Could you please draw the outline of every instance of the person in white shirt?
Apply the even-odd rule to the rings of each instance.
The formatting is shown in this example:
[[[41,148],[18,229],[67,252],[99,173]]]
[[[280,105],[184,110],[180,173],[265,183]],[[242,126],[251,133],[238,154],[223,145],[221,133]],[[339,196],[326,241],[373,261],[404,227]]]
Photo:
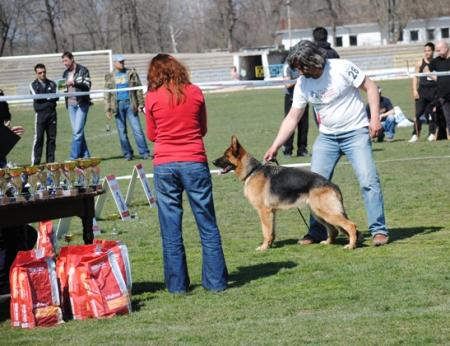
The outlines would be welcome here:
[[[387,226],[385,222],[384,203],[380,181],[372,155],[372,144],[371,137],[375,139],[382,130],[381,124],[378,117],[371,117],[369,122],[359,90],[366,91],[371,114],[379,114],[379,94],[376,84],[351,62],[343,59],[326,59],[324,52],[314,43],[303,39],[293,48],[288,57],[288,63],[293,68],[297,68],[301,75],[297,81],[294,91],[293,104],[288,114],[284,119],[273,143],[264,156],[264,160],[268,161],[275,157],[279,149],[296,128],[297,124],[301,119],[308,103],[312,104],[316,112],[319,125],[319,134],[313,146],[311,170],[331,180],[336,165],[342,155],[346,155],[352,166],[357,176],[363,197],[368,218],[368,226],[375,246],[386,245],[389,239]],[[327,231],[311,215],[310,224],[310,230],[299,243],[303,245],[318,243],[327,238]]]

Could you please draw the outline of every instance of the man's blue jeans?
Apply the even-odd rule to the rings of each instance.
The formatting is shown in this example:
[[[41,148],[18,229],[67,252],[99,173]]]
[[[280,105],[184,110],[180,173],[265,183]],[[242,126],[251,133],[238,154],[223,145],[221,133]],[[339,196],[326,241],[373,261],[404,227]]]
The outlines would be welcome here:
[[[84,128],[86,123],[89,106],[88,104],[83,104],[79,105],[68,105],[68,109],[72,130],[72,139],[70,159],[85,158],[91,157],[86,143],[84,132]]]
[[[394,115],[390,115],[386,117],[384,121],[381,122],[382,126],[384,130],[384,135],[389,139],[393,139],[395,135],[395,125],[396,127],[395,117]]]
[[[315,172],[330,180],[332,178],[336,164],[342,155],[346,155],[354,170],[358,179],[367,214],[369,230],[372,236],[379,233],[387,235],[388,231],[385,223],[384,204],[380,181],[372,155],[372,144],[367,127],[360,129],[338,134],[326,134],[320,133],[315,142],[313,148],[312,156],[311,171]],[[317,241],[325,240],[327,237],[327,233],[324,227],[311,217],[309,234]]]
[[[202,248],[202,286],[206,289],[213,291],[220,291],[227,288],[228,274],[224,257],[219,230],[217,226],[213,199],[211,178],[207,163],[183,162],[176,162],[167,164],[155,165],[154,170],[154,178],[163,251],[165,285],[171,293],[183,293],[187,291],[190,283],[182,234],[182,217],[183,213],[182,194],[185,189],[199,231]]]
[[[138,114],[134,112],[130,103],[128,99],[123,101],[118,101],[117,107],[116,124],[119,136],[121,147],[123,154],[126,158],[131,158],[133,155],[133,150],[129,141],[127,131],[127,118],[131,126],[135,139],[138,150],[141,157],[145,157],[149,155],[149,151],[145,137],[143,132]]]

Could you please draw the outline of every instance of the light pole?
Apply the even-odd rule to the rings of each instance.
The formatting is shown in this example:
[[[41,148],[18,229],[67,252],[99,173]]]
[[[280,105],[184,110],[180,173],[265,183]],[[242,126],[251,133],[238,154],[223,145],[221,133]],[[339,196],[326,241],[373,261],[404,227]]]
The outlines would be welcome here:
[[[290,10],[291,2],[292,1],[288,0],[286,2],[287,9],[287,13],[288,29],[288,33],[289,49],[292,45],[292,41],[291,24],[291,19]]]

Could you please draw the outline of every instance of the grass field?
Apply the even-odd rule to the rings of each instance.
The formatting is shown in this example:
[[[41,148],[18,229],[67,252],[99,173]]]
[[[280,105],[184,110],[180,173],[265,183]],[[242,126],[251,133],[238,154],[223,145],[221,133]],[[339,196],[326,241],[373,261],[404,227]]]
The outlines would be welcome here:
[[[128,245],[132,263],[133,285],[133,314],[102,320],[70,321],[59,327],[29,331],[11,328],[9,322],[9,304],[0,307],[0,344],[130,345],[141,344],[243,344],[270,345],[274,344],[393,345],[450,345],[450,195],[449,144],[445,141],[428,143],[424,136],[418,144],[408,144],[412,128],[401,128],[393,143],[374,143],[373,150],[383,187],[387,221],[391,234],[391,244],[380,248],[373,247],[367,232],[366,216],[358,185],[352,169],[344,157],[337,167],[334,180],[341,188],[348,213],[367,237],[363,247],[350,252],[343,249],[346,238],[339,238],[339,245],[300,247],[295,242],[306,233],[306,228],[296,210],[280,212],[277,219],[277,239],[273,248],[265,252],[254,251],[262,239],[258,217],[243,196],[241,183],[231,174],[213,177],[216,210],[230,277],[230,289],[216,295],[201,288],[201,249],[195,223],[187,203],[183,226],[192,291],[184,296],[172,296],[165,289],[163,281],[161,247],[156,210],[148,207],[142,195],[137,194],[130,208],[138,217],[129,222],[114,221],[110,216],[116,212],[112,201],[108,199],[100,225],[105,239],[118,238]],[[283,89],[207,94],[209,131],[205,140],[209,159],[217,158],[228,145],[231,134],[236,134],[242,143],[254,156],[261,158],[275,136],[282,117]],[[86,131],[88,144],[92,155],[104,157],[101,167],[103,174],[128,175],[139,161],[127,162],[121,157],[116,130],[106,134],[103,107],[99,103],[90,110]],[[33,126],[33,112],[28,109],[13,109],[14,124],[23,124],[28,132],[8,159],[21,163],[29,163]],[[383,92],[411,118],[413,108],[408,81],[381,82]],[[57,160],[66,160],[69,154],[70,132],[66,110],[60,108],[58,117]],[[75,234],[74,243],[81,243],[80,222],[74,219],[70,231]],[[310,117],[309,150],[318,132]],[[310,162],[310,158],[280,158],[280,163]],[[148,172],[152,172],[151,162],[147,161],[144,166]],[[122,191],[126,192],[126,182],[121,181]],[[114,227],[119,231],[117,235],[111,234]]]

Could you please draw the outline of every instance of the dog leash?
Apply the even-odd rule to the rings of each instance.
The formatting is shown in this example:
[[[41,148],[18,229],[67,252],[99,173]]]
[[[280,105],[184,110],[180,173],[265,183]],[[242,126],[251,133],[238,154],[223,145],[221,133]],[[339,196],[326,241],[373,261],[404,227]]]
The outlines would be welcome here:
[[[310,229],[309,224],[307,222],[300,209],[300,208],[297,207],[297,210],[301,217],[309,233]],[[278,166],[280,166],[276,158],[272,158],[271,160],[267,161],[266,165],[267,164],[274,163]]]

